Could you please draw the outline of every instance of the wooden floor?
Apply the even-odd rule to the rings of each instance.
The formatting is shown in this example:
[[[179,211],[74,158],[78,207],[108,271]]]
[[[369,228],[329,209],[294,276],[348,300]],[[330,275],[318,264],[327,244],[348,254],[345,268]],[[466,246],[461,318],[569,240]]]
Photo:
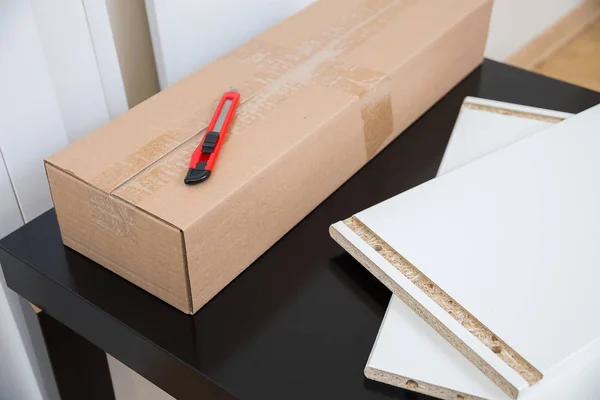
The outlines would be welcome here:
[[[537,66],[533,68],[536,72],[588,88],[600,92],[600,20],[597,20],[569,42],[554,52],[546,59]]]

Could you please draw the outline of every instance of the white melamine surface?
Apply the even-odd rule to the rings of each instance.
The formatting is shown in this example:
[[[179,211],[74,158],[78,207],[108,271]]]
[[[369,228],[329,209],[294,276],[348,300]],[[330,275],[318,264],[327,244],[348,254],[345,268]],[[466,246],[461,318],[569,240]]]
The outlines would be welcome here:
[[[600,160],[597,156],[600,146],[600,105],[577,116],[447,174],[357,214],[358,218],[545,375],[575,352],[594,341],[600,334],[600,321],[597,310],[600,305],[600,292],[597,286],[600,279],[600,186],[594,183],[599,181]],[[488,361],[498,360],[492,352],[482,352],[481,356]]]
[[[467,97],[460,112],[438,172],[438,176],[475,160],[555,124],[549,120],[568,119],[572,114],[477,98]],[[470,109],[469,104],[476,107]],[[492,113],[491,108],[498,111]],[[537,119],[528,115],[537,116]],[[547,121],[543,119],[549,117]]]
[[[397,297],[393,296],[367,366],[395,375],[418,380],[451,390],[485,398],[502,399],[508,397],[496,388],[495,385],[457,351],[416,316],[411,317],[420,322],[420,326],[412,326],[413,322],[403,320],[407,307]],[[558,120],[569,118],[571,114],[470,97],[467,97],[460,112],[438,173],[438,176],[472,161],[554,124]],[[395,357],[399,350],[412,355],[419,354],[424,358],[420,360],[431,367],[428,369],[421,369],[422,364],[414,365],[411,357]],[[350,240],[359,239],[349,232],[345,237]],[[411,336],[399,344],[397,338]],[[380,340],[381,337],[396,338],[396,340]],[[552,117],[555,122],[548,122],[545,117]],[[494,387],[494,392],[487,389],[490,384]],[[467,361],[468,367],[458,367]],[[520,386],[525,388],[525,384],[521,379]],[[436,341],[431,340],[431,335],[435,335]],[[389,274],[398,273],[392,269]],[[519,385],[519,381],[515,380],[514,384]]]
[[[376,251],[341,221],[333,225],[335,229],[357,249],[357,251],[363,254],[375,264],[388,279],[395,282],[404,289],[408,296],[428,310],[432,317],[444,325],[450,330],[454,332],[456,337],[475,353],[488,355],[487,361],[491,368],[497,371],[513,387],[520,391],[524,389],[528,386],[527,382],[518,374],[507,365],[499,357],[492,357],[493,353],[480,341],[474,336],[467,331],[463,329],[461,325],[407,278],[401,272],[388,262]]]
[[[431,384],[440,386],[447,383],[445,374],[453,378],[457,375],[456,369],[460,369],[460,377],[468,378],[468,386],[463,386],[461,379],[454,379],[446,388],[456,390],[494,400],[506,398],[505,393],[485,395],[478,391],[482,386],[490,383],[489,379],[470,364],[466,368],[461,364],[465,359],[430,327],[414,314],[398,297],[392,296],[369,360],[367,366],[393,374],[423,381]],[[519,117],[508,116],[498,119],[498,114],[463,108],[460,114],[452,134],[451,140],[444,155],[444,162],[438,172],[438,176],[473,159],[505,146],[515,141],[515,137],[529,136],[533,133],[531,119]],[[522,395],[523,400],[565,399],[569,398],[584,399],[593,399],[600,398],[600,382],[597,378],[600,373],[600,347],[597,342],[579,353]],[[423,355],[432,368],[422,371],[422,362],[413,363],[413,358],[404,357],[403,353]],[[539,115],[557,116],[562,114],[565,118],[571,114],[535,109],[529,111]],[[489,104],[488,100],[468,98],[464,101],[475,104]],[[521,106],[495,102],[497,107],[512,108],[521,111]],[[504,132],[496,128],[497,123],[503,126],[510,124],[512,132]],[[477,141],[478,147],[470,146],[471,141]],[[540,126],[540,130],[548,124],[543,121]],[[399,357],[395,354],[399,352],[403,352]]]
[[[366,367],[375,368],[390,374],[416,380],[490,400],[499,400],[508,399],[507,395],[502,392],[484,375],[412,311],[396,295],[392,297]],[[600,343],[597,339],[594,343],[545,376],[538,384],[525,390],[519,398],[523,400],[549,400],[582,399],[591,400],[600,398]]]
[[[504,399],[510,399],[501,390],[469,361],[465,358],[449,343],[444,339],[397,297],[393,296],[385,316],[379,333],[366,367],[373,368],[403,377],[428,383],[451,390],[483,398]]]

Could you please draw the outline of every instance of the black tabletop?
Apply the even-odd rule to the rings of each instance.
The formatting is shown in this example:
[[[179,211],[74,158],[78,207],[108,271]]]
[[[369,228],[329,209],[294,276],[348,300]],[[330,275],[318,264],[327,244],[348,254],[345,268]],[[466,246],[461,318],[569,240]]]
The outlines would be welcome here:
[[[391,293],[333,241],[327,232],[330,224],[430,179],[435,176],[464,96],[474,96],[576,113],[600,102],[600,94],[491,61],[487,61],[457,86],[389,146],[311,213],[194,316],[186,315],[77,253],[62,245],[54,212],[50,211],[0,241],[0,255],[8,286],[52,316],[177,398],[197,398],[201,392],[208,398],[269,399],[421,399],[426,397],[364,379],[363,371]]]

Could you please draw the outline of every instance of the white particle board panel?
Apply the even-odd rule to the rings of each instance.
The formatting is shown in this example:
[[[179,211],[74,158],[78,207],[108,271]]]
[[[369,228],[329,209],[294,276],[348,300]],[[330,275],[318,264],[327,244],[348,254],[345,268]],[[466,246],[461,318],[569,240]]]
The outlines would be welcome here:
[[[397,296],[392,296],[365,370],[366,376],[376,380],[405,387],[408,379],[413,380],[419,386],[412,390],[423,392],[432,387],[439,398],[456,399],[458,394],[496,400],[508,398],[504,393],[488,389],[491,381],[469,362],[455,349],[414,313]],[[438,176],[541,130],[571,116],[570,114],[475,98],[467,97],[462,107],[444,156],[444,160],[438,171]],[[548,377],[525,393],[522,398],[528,400],[559,399],[573,398],[586,399],[600,398],[600,382],[596,379],[600,371],[600,348],[596,345],[587,349],[578,356],[571,359],[552,378]]]
[[[595,245],[600,238],[599,190],[592,183],[598,180],[599,161],[595,156],[600,148],[600,137],[593,132],[600,122],[600,107],[596,107],[577,116],[447,174],[355,215],[358,219],[479,320],[485,326],[546,376],[568,357],[592,343],[600,335],[600,319],[595,318],[595,311],[600,304],[600,295],[596,288],[600,272],[597,267],[600,257]],[[473,342],[464,338],[474,336],[408,280],[396,277],[399,271],[373,250],[376,263],[389,277],[406,290],[464,343],[519,390],[524,390],[505,370],[496,368],[499,357],[486,347],[473,347]]]
[[[502,400],[510,398],[501,391],[480,371],[468,361],[452,346],[439,335],[396,296],[392,296],[378,335],[365,369],[365,375],[369,378],[385,383],[406,387],[407,380],[412,380],[420,386],[410,389],[420,392],[425,392],[429,386],[434,388],[430,395],[449,400],[457,399],[459,393],[466,399],[476,396],[487,400]],[[546,376],[536,385],[525,390],[521,396],[522,400],[600,399],[600,342],[597,340],[575,355]],[[447,397],[444,393],[453,393]]]
[[[364,373],[368,378],[392,384],[445,399],[456,399],[459,394],[464,398],[473,397],[498,400],[511,398],[505,394],[487,377],[397,297],[393,295],[387,310]]]
[[[420,305],[419,315],[429,314],[429,320],[435,322],[434,326],[442,326],[454,334],[454,340],[460,343],[463,348],[469,349],[476,354],[484,354],[490,350],[480,341],[466,330],[461,330],[462,325],[449,315],[430,298],[407,278],[404,274],[390,264],[373,246],[362,239],[359,235],[343,222],[338,222],[331,227],[331,234],[333,238],[356,258],[375,276],[391,290],[405,301]],[[527,381],[498,358],[491,357],[485,360],[492,371],[497,371],[502,380],[493,380],[513,397],[517,397],[518,391],[527,387]]]
[[[471,364],[464,365],[465,358],[414,313],[396,295],[392,297],[365,370],[367,377],[388,383],[406,386],[407,379],[417,380],[431,387],[443,387],[455,393],[461,390],[464,395],[478,395],[489,400],[498,400],[506,398],[505,394],[484,393],[481,389],[491,382]],[[570,116],[569,114],[474,98],[466,98],[444,155],[444,161],[438,172],[440,175],[493,151],[503,147]],[[600,382],[597,378],[600,373],[600,346],[596,342],[570,359],[566,363],[522,395],[523,400],[568,399],[566,398],[591,399],[600,398]],[[428,369],[424,370],[413,365],[416,358],[426,360]],[[458,396],[438,397],[454,399]],[[468,379],[467,386],[463,382],[464,377]],[[423,391],[421,387],[413,390]],[[448,374],[454,378],[448,380]]]
[[[237,0],[206,1],[184,0],[177,1],[165,0],[146,0],[149,24],[158,72],[160,87],[164,89],[231,50],[235,48],[313,2],[315,0],[259,0],[255,1]]]
[[[561,112],[471,97],[465,99],[438,171],[438,176],[464,165],[526,137],[542,130],[572,116],[572,114]]]

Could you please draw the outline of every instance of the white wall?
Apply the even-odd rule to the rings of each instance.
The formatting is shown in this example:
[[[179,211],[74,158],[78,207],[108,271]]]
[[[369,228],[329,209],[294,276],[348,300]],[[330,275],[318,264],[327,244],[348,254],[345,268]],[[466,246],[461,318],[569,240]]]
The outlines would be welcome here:
[[[543,32],[586,0],[495,0],[493,10],[489,36],[485,54],[489,58],[500,61],[505,60],[537,36]]]
[[[309,4],[315,0],[264,0],[249,2],[245,0],[200,1],[190,0],[181,0],[174,2],[167,0],[146,0],[149,20],[160,85],[164,89],[186,76]],[[585,0],[495,0],[488,43],[485,56],[502,62]]]
[[[164,89],[194,71],[233,49],[316,0],[230,0],[208,1],[186,0],[146,0],[149,21],[158,72],[160,87]]]
[[[46,0],[30,0],[34,14],[47,65],[50,72],[61,113],[63,124],[71,141],[79,138],[98,126],[108,122],[109,114],[94,51],[83,4],[81,0],[63,0],[59,2],[50,2]]]
[[[50,207],[50,199],[46,184],[41,158],[67,144],[67,138],[61,118],[30,3],[17,0],[0,0],[0,98],[0,152],[2,157],[0,167],[0,237],[6,234]],[[58,399],[58,393],[55,386],[47,357],[43,352],[36,352],[42,339],[38,332],[28,330],[26,320],[32,316],[32,308],[24,307],[17,295],[7,288],[2,274],[0,281],[0,380],[0,393],[10,399]]]
[[[0,398],[13,399],[35,399],[49,398],[43,385],[40,371],[36,367],[36,359],[29,357],[27,349],[28,345],[27,330],[23,336],[17,320],[21,311],[18,297],[6,287],[3,275],[0,278],[0,361]],[[4,162],[0,153],[0,237],[19,227],[23,222]]]

